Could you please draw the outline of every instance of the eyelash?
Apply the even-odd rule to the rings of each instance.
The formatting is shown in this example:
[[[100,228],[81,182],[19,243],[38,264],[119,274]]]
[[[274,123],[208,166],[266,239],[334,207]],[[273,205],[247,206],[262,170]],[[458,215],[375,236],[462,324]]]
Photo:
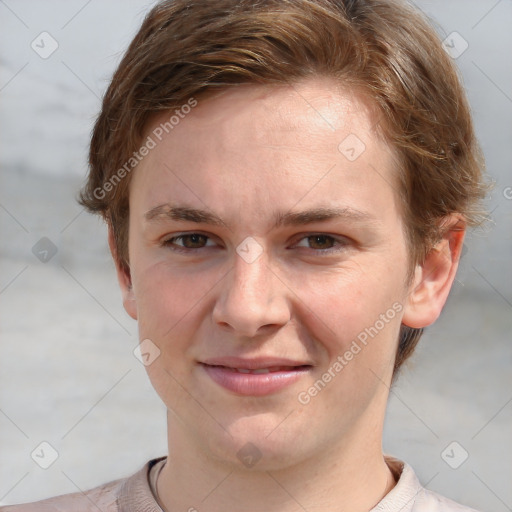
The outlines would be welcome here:
[[[303,235],[293,243],[293,247],[298,247],[298,244],[303,241],[315,237],[322,237],[328,240],[334,246],[324,249],[314,249],[310,247],[302,247],[311,250],[320,255],[325,255],[339,252],[344,249],[349,245],[349,241],[345,237],[341,237],[323,233],[311,233]],[[207,243],[212,240],[212,237],[200,232],[190,232],[174,236],[167,239],[163,240],[161,245],[170,249],[176,252],[186,253],[190,253],[213,246],[204,245],[206,246],[194,248],[189,248],[175,244],[178,241],[182,241],[186,238],[195,236],[204,237]]]
[[[195,236],[204,237],[208,241],[213,239],[207,235],[200,232],[191,232],[189,233],[185,233],[163,240],[162,246],[168,247],[177,252],[189,252],[203,249],[207,246],[205,246],[198,248],[189,248],[182,246],[175,245],[175,242],[179,240],[183,241],[183,239]]]

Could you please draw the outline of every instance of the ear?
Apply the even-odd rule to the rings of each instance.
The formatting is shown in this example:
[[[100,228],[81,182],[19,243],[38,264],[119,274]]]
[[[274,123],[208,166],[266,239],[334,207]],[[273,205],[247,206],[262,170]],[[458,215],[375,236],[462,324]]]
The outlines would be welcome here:
[[[435,322],[439,316],[444,306],[455,277],[462,250],[465,233],[465,223],[458,217],[453,215],[448,217],[442,222],[443,234],[441,239],[428,253],[423,263],[416,266],[414,278],[409,289],[409,294],[405,302],[404,315],[401,323],[414,328],[423,328]]]
[[[118,281],[122,294],[124,310],[135,320],[137,319],[137,311],[134,291],[132,285],[130,271],[121,261],[118,254],[112,227],[109,222],[108,227],[108,241],[111,253],[116,269]]]

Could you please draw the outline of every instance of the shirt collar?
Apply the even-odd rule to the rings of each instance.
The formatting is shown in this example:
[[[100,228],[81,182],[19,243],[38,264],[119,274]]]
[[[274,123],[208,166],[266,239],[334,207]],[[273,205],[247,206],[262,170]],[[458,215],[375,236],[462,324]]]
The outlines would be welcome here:
[[[397,485],[369,512],[412,512],[416,497],[423,489],[413,470],[408,464],[389,456],[385,456],[385,461],[397,479]],[[119,512],[163,512],[152,493],[149,482],[151,468],[167,457],[150,460],[139,472],[124,481],[117,498],[117,504]]]
[[[150,461],[139,471],[131,477],[125,480],[120,490],[117,500],[118,512],[164,512],[156,501],[149,484],[149,479],[151,468],[166,457],[162,457]]]
[[[395,486],[370,512],[411,512],[417,496],[423,489],[412,467],[406,463],[390,456],[385,455],[385,461],[390,469],[397,478],[397,482]]]

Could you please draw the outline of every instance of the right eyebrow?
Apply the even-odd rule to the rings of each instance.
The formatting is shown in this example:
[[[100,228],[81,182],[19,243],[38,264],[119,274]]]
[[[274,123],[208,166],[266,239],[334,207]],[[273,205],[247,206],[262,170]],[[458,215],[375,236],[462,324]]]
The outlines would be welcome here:
[[[210,212],[190,207],[178,206],[173,206],[169,204],[162,204],[151,209],[145,213],[144,217],[148,222],[169,219],[179,221],[183,221],[208,224],[225,227],[225,223],[216,215]]]

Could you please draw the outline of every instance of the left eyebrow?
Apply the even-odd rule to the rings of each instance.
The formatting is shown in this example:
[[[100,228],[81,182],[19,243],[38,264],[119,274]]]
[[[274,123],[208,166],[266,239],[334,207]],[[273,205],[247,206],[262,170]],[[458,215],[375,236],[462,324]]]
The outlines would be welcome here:
[[[372,222],[378,220],[374,216],[366,212],[347,207],[345,208],[318,208],[297,212],[289,212],[282,214],[278,214],[275,223],[275,227],[286,226],[294,226],[334,220],[344,220],[355,223]]]

